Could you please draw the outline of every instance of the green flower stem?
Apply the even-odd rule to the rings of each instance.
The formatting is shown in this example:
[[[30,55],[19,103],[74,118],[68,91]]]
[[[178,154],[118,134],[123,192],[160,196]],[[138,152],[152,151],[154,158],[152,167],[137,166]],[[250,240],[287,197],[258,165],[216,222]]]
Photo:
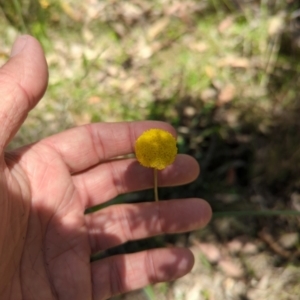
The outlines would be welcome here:
[[[155,201],[157,202],[159,201],[158,194],[158,190],[157,175],[157,169],[154,168],[153,171],[154,169],[154,189]]]

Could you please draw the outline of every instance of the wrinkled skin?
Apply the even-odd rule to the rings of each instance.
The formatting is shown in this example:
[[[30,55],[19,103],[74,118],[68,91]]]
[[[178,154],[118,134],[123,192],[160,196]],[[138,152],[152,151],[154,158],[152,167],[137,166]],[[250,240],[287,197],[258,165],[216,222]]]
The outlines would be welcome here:
[[[7,153],[5,149],[25,119],[28,113],[42,97],[47,85],[47,64],[42,50],[38,42],[30,36],[22,36],[14,44],[11,57],[0,70],[0,249],[0,299],[7,300],[62,299],[70,300],[106,299],[114,295],[142,287],[150,283],[171,280],[186,274],[193,266],[193,256],[189,249],[177,248],[156,249],[132,254],[114,256],[90,263],[91,254],[123,243],[129,240],[139,239],[168,232],[172,233],[192,230],[205,226],[211,217],[211,211],[209,205],[201,199],[185,199],[137,204],[124,204],[112,206],[88,215],[83,214],[86,208],[107,201],[119,194],[149,188],[153,185],[151,170],[140,166],[135,159],[112,159],[133,152],[135,139],[145,130],[153,127],[168,130],[175,136],[175,130],[167,124],[161,122],[99,123],[74,128]],[[190,182],[198,176],[199,168],[195,160],[187,155],[179,155],[174,163],[159,174],[159,184],[163,186],[172,186]]]

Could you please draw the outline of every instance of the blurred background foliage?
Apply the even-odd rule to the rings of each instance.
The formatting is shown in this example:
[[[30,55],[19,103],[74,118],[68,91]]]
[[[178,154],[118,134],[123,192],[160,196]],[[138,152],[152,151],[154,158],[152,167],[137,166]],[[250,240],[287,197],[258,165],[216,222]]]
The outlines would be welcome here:
[[[224,232],[215,218],[210,227],[199,235],[204,239],[213,234],[221,241],[226,241],[241,233],[257,238],[262,229],[267,230],[276,242],[281,234],[298,232],[299,218],[281,215],[268,218],[254,217],[256,211],[291,210],[300,212],[300,117],[299,91],[300,87],[300,0],[205,0],[201,1],[153,0],[108,1],[92,0],[0,0],[0,64],[8,58],[11,44],[19,33],[29,33],[38,38],[44,47],[50,71],[49,86],[44,98],[32,112],[10,147],[15,147],[76,125],[92,122],[155,119],[169,122],[177,129],[179,151],[193,156],[200,162],[202,174],[193,184],[182,187],[161,189],[161,199],[188,197],[203,197],[210,202],[217,218],[219,212],[228,217],[230,224]],[[152,192],[147,191],[123,196],[112,201],[128,201],[153,200]],[[127,245],[127,252],[149,246],[149,242],[143,240],[137,247],[135,242]],[[167,242],[176,242],[179,238],[172,236],[150,242],[150,246]],[[249,216],[232,220],[232,211],[249,212]],[[299,253],[299,238],[292,247],[292,253]],[[284,260],[280,253],[269,245],[272,250]],[[293,256],[293,262],[297,264],[298,254]]]

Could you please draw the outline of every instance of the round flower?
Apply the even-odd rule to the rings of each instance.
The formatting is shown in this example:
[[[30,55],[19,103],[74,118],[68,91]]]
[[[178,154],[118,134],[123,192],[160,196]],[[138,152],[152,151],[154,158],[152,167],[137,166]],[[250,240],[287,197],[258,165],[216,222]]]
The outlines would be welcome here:
[[[136,157],[140,164],[144,166],[160,170],[173,163],[175,159],[177,153],[176,140],[169,132],[161,129],[151,129],[144,132],[136,141],[135,147]]]

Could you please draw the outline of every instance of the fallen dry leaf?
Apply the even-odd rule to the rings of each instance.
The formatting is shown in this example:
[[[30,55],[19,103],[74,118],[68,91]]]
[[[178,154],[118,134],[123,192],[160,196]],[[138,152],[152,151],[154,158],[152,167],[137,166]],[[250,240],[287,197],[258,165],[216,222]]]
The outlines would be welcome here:
[[[93,105],[91,104],[96,104],[100,102],[101,102],[101,98],[97,96],[90,96],[92,97],[88,98],[87,103]]]
[[[221,33],[223,33],[229,28],[232,26],[234,19],[232,16],[229,16],[227,17],[223,20],[221,22],[218,27],[218,31]]]
[[[285,25],[284,19],[285,17],[286,16],[282,13],[280,13],[270,19],[268,27],[268,32],[269,36],[272,36],[280,34],[284,29]]]
[[[151,41],[155,39],[161,32],[163,32],[168,25],[170,21],[170,19],[168,18],[162,18],[153,24],[148,30],[147,35],[149,40]]]
[[[207,259],[210,263],[215,263],[219,261],[221,257],[221,253],[217,246],[213,245],[215,244],[207,243],[199,243],[198,246],[203,254]]]
[[[244,57],[239,57],[229,56],[224,58],[223,58],[218,61],[217,64],[218,67],[225,67],[242,68],[249,68],[250,66],[250,61],[249,59]]]
[[[189,47],[192,51],[196,51],[200,53],[202,53],[206,51],[207,51],[208,47],[207,43],[203,42],[194,42],[196,43],[191,43],[189,46]]]
[[[217,94],[218,94],[217,90],[213,88],[208,88],[204,90],[203,90],[200,95],[200,98],[205,102],[209,102],[207,101],[213,100],[217,98]]]
[[[130,25],[141,18],[143,14],[143,11],[140,6],[134,4],[129,2],[123,1],[125,2],[120,1],[119,5],[119,14],[123,16],[124,17],[124,21],[129,25]]]
[[[298,244],[299,240],[299,236],[297,232],[292,232],[294,233],[285,233],[281,235],[278,241],[281,246],[286,249],[290,249],[294,247]]]
[[[218,264],[221,269],[227,276],[235,278],[239,278],[242,277],[244,272],[243,271],[242,267],[238,263],[228,259],[224,259],[218,262],[220,263]]]
[[[205,72],[207,76],[211,79],[215,77],[216,76],[216,72],[214,68],[211,66],[206,66],[205,68]]]
[[[230,253],[235,254],[240,252],[243,246],[243,245],[242,241],[238,239],[235,239],[227,243],[227,247]]]
[[[253,255],[259,252],[257,251],[259,250],[257,244],[256,244],[252,242],[247,242],[243,247],[242,252],[245,254],[249,255]]]
[[[223,105],[231,101],[232,101],[235,96],[236,92],[236,89],[234,85],[232,84],[228,84],[223,88],[222,88],[218,96],[217,106],[218,105]]]
[[[77,10],[74,8],[68,3],[64,1],[61,1],[60,5],[65,14],[73,20],[77,22],[81,21],[83,19],[83,15],[81,10]]]

